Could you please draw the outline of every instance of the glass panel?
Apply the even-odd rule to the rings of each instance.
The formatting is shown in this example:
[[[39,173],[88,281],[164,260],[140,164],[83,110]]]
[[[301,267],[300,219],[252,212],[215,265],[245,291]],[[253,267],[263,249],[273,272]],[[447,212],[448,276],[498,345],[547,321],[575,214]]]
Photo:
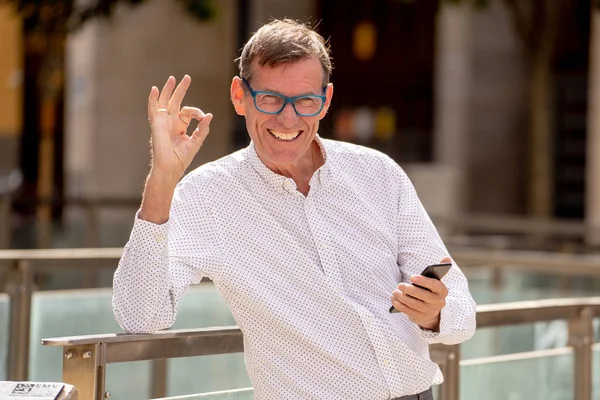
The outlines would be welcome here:
[[[250,383],[246,373],[243,354],[234,354],[172,359],[168,361],[168,375],[167,392],[169,396],[178,396],[193,393],[201,393],[249,387]],[[236,324],[226,304],[219,295],[212,284],[195,286],[179,303],[177,320],[173,327],[175,329],[188,329],[215,326],[228,326]]]
[[[139,201],[132,200],[130,204],[119,207],[97,207],[94,218],[81,207],[73,207],[67,211],[66,216],[59,222],[53,222],[48,224],[32,223],[25,224],[12,232],[12,247],[25,249],[30,248],[70,248],[93,247],[123,247],[127,241],[132,228],[136,211],[139,207]]]
[[[492,284],[492,269],[485,267],[479,268],[466,268],[465,272],[469,280],[469,286],[476,303],[481,304],[555,298],[596,296],[600,290],[600,276],[568,276],[543,272],[531,272],[513,269],[507,269],[501,273],[501,286],[498,290],[494,290]]]
[[[202,393],[218,391],[222,391],[230,389],[250,387],[251,385],[245,369],[244,357],[242,353],[230,354],[196,357],[181,358],[168,360],[168,389],[167,394],[170,396],[177,396],[195,393]]]
[[[38,289],[43,291],[52,290],[61,290],[89,288],[111,288],[113,275],[118,265],[118,260],[97,260],[95,269],[89,269],[85,268],[66,270],[68,269],[58,269],[47,272],[39,272],[35,274],[35,282]],[[76,266],[76,263],[66,264],[67,265]]]
[[[9,335],[9,308],[10,302],[8,294],[0,294],[0,380],[8,380],[8,373],[7,369],[8,357]]]
[[[460,400],[526,400],[533,399],[556,400],[571,400],[573,396],[573,355],[571,353],[528,359],[494,362],[483,364],[469,364],[461,366],[460,377]]]
[[[481,328],[477,330],[473,338],[461,345],[461,358],[464,360],[468,359],[523,352],[535,350],[541,350],[557,348],[561,348],[567,346],[568,334],[567,322],[558,320],[554,321],[531,324],[505,326],[494,328]],[[598,326],[598,321],[594,321],[595,325]]]
[[[62,368],[62,348],[43,346],[39,342],[43,338],[119,332],[123,331],[115,322],[112,310],[112,289],[97,289],[35,292],[33,296],[30,349],[30,369],[29,380],[40,381],[60,381]],[[245,387],[250,386],[243,363],[243,355],[239,354],[215,356],[211,360],[198,362],[197,358],[169,360],[168,388],[171,395]],[[177,321],[173,328],[178,329],[236,325],[226,305],[212,284],[202,284],[191,287],[179,304]],[[133,362],[108,365],[106,386],[114,398],[123,398],[132,399],[149,397],[151,362]],[[210,371],[214,376],[204,378],[204,374],[198,375],[198,368],[208,369],[208,362],[212,363]],[[221,379],[216,379],[217,374],[222,374]]]
[[[592,399],[600,399],[600,344],[596,344],[594,347],[593,360],[592,370],[593,392]]]
[[[471,292],[477,304],[484,304],[541,299],[590,296],[596,295],[600,289],[600,277],[567,277],[553,274],[512,270],[504,271],[502,278],[502,287],[498,290],[492,290],[492,273],[491,269],[483,267],[479,269],[465,269],[468,275]],[[461,346],[461,359],[467,359],[534,350],[557,348],[566,346],[568,335],[566,321],[551,321],[542,323],[507,326],[503,327],[478,329],[474,337]],[[600,343],[600,319],[594,319],[594,326],[596,341]]]
[[[34,293],[32,304],[29,380],[38,381],[61,381],[62,371],[62,347],[41,346],[40,342],[42,338],[121,332],[120,327],[116,324],[112,311],[112,289],[90,289],[88,290],[49,291]],[[137,362],[110,365],[107,367],[106,382],[106,388],[112,394],[112,398],[140,399],[149,397],[150,373],[151,362]]]
[[[253,391],[250,387],[245,389],[240,389],[207,393],[186,396],[170,397],[162,400],[253,400]]]

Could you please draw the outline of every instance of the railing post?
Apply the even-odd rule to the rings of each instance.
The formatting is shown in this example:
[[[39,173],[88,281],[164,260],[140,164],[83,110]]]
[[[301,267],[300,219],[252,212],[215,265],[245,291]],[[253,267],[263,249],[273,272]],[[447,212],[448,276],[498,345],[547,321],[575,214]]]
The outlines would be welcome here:
[[[594,339],[593,324],[593,315],[592,311],[589,307],[585,307],[581,310],[579,318],[573,319],[569,321],[569,334],[568,345],[573,347],[574,351],[574,399],[581,400],[592,400],[592,347]]]
[[[101,400],[110,396],[105,391],[105,346],[102,342],[93,344],[76,346],[65,346],[63,349],[63,382],[73,385],[77,390],[79,400]]]
[[[152,368],[151,397],[154,398],[161,398],[167,396],[167,379],[168,365],[166,359],[159,359],[152,362]]]
[[[0,249],[9,249],[11,246],[11,231],[12,227],[11,214],[11,198],[7,195],[0,195]]]
[[[10,298],[10,319],[8,376],[9,380],[18,381],[24,381],[28,379],[29,344],[30,334],[31,307],[33,287],[33,272],[28,262],[24,260],[18,260],[9,275],[6,290]]]
[[[460,345],[433,345],[430,351],[432,360],[439,364],[444,376],[444,382],[440,387],[441,400],[459,400],[460,396]]]

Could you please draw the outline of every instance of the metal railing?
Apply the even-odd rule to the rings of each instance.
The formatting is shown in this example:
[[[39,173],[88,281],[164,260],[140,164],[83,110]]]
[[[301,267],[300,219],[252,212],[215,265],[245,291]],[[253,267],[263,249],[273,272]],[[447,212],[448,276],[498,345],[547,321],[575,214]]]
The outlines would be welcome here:
[[[81,272],[85,274],[94,273],[103,270],[114,270],[122,253],[122,248],[104,248],[100,249],[62,249],[40,250],[0,250],[0,282],[4,282],[3,290],[10,296],[10,319],[8,369],[8,379],[16,381],[27,380],[29,353],[31,308],[34,285],[34,277],[36,273],[64,270]],[[492,289],[498,290],[502,285],[503,276],[506,272],[516,269],[520,271],[538,271],[566,275],[564,282],[568,285],[569,277],[580,275],[587,276],[600,276],[600,256],[592,255],[569,255],[549,253],[514,251],[495,251],[475,249],[451,249],[452,256],[468,275],[474,265],[480,270],[483,266],[492,270]],[[154,366],[155,386],[153,393],[157,394],[164,393],[164,373],[165,365],[158,361]],[[111,263],[101,263],[108,260]]]
[[[40,250],[0,250],[0,282],[4,282],[4,287],[0,287],[0,289],[9,295],[10,301],[10,317],[8,367],[8,379],[15,381],[27,380],[28,372],[31,310],[32,298],[34,290],[34,277],[36,273],[65,270],[80,271],[85,274],[108,269],[115,269],[116,264],[122,253],[122,248],[107,248],[103,249],[62,249]],[[102,261],[113,261],[111,266],[100,263]]]
[[[590,225],[579,219],[542,218],[517,215],[503,215],[483,213],[470,213],[457,215],[430,215],[439,228],[447,231],[452,235],[448,239],[464,246],[464,241],[476,241],[478,245],[497,247],[510,247],[516,245],[522,246],[528,243],[532,246],[538,246],[545,243],[552,243],[554,251],[557,246],[563,249],[565,243],[579,243],[585,247],[586,237],[600,232],[600,227]],[[42,197],[12,200],[10,196],[2,196],[2,179],[0,179],[0,248],[9,248],[8,244],[11,240],[10,224],[1,222],[10,220],[10,211],[11,203],[21,206],[33,207],[37,209],[58,206],[68,209],[77,209],[84,211],[84,238],[86,247],[100,247],[100,210],[136,210],[140,205],[140,197]],[[51,247],[50,238],[50,226],[46,223],[38,229],[47,233],[38,235],[36,247],[41,248]],[[15,189],[20,182],[14,172],[11,179],[4,179],[12,185],[5,184],[6,191]],[[473,235],[497,235],[501,237],[484,237],[474,238]]]
[[[55,338],[42,340],[43,345],[63,347],[63,381],[76,387],[82,400],[98,400],[110,397],[106,390],[105,373],[106,364],[137,361],[243,352],[243,339],[241,331],[236,327],[217,327],[204,329],[163,331],[145,335],[109,334]],[[557,299],[477,306],[477,329],[508,325],[549,321],[560,319],[567,320],[569,329],[568,346],[574,350],[574,374],[575,380],[573,398],[579,400],[592,400],[592,356],[594,337],[592,318],[600,316],[600,297],[575,299]],[[459,400],[460,355],[459,346],[432,345],[431,350],[432,360],[440,365],[446,379],[441,388],[441,400]],[[521,358],[526,357],[526,353],[520,353]]]
[[[21,185],[22,183],[22,175],[19,169],[14,169],[4,176],[0,176],[0,249],[5,249],[10,248],[11,236],[11,207],[12,197]]]

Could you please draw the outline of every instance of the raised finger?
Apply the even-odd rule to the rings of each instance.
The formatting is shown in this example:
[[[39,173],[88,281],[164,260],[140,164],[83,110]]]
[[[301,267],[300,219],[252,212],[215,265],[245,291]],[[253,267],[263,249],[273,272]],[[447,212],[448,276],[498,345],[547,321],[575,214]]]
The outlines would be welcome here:
[[[186,74],[181,81],[173,93],[168,102],[167,111],[168,109],[169,114],[174,114],[180,112],[181,104],[189,86],[191,82],[191,77]]]
[[[393,308],[397,310],[399,312],[404,312],[404,313],[409,310],[404,304],[399,301],[392,295],[391,297],[391,301]]]
[[[192,138],[196,143],[199,148],[204,141],[209,132],[210,122],[212,121],[213,115],[208,112],[202,119],[199,123],[197,127],[192,134]]]
[[[414,275],[409,279],[413,284],[417,285],[429,290],[434,293],[443,293],[447,289],[443,282],[439,280],[433,278],[425,277],[421,275]]]
[[[167,80],[160,94],[158,101],[158,109],[167,109],[173,90],[175,83],[175,78],[171,75]]]
[[[397,287],[401,292],[416,299],[427,302],[431,302],[435,300],[435,294],[428,290],[410,284],[404,283],[400,283]]]
[[[158,113],[158,109],[157,105],[159,92],[158,93],[158,89],[154,86],[152,86],[149,96],[148,101],[148,115],[149,119],[152,119]]]
[[[179,117],[186,125],[190,125],[189,124],[192,119],[197,119],[195,120],[201,121],[205,116],[204,112],[198,108],[193,107],[189,107],[185,106],[187,107],[183,107],[179,113]]]
[[[418,311],[423,312],[427,310],[427,306],[424,302],[409,295],[401,291],[396,289],[393,293],[394,298],[399,302],[412,309]]]

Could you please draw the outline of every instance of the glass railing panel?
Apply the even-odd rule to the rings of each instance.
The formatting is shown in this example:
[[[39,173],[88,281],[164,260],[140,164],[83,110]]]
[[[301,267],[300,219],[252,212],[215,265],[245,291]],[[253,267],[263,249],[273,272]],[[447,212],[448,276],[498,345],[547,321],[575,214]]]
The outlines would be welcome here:
[[[513,325],[491,328],[479,328],[472,339],[461,345],[461,356],[463,360],[529,351],[559,348],[567,346],[568,336],[568,326],[566,321],[556,320],[557,321],[542,322],[533,324]],[[600,342],[600,318],[595,318],[593,324],[595,337],[594,342]]]
[[[595,296],[600,292],[600,276],[569,276],[547,272],[540,272],[520,270],[513,268],[502,271],[500,288],[495,289],[492,284],[492,269],[485,267],[479,268],[466,268],[465,272],[469,281],[470,290],[477,304],[485,304],[554,298],[582,297]]]
[[[460,385],[461,400],[526,400],[530,399],[561,400],[572,399],[574,390],[573,363],[572,349],[564,348],[526,354],[518,354],[482,359],[470,360],[461,362]]]
[[[0,380],[7,380],[8,378],[7,364],[8,360],[9,334],[9,320],[10,316],[9,312],[10,300],[7,294],[0,293]]]
[[[246,373],[243,353],[199,357],[181,358],[168,360],[168,370],[167,395],[172,396],[178,396],[193,393],[200,393],[221,391],[231,389],[245,388],[251,385]],[[213,285],[207,284],[192,289],[190,295],[186,296],[180,301],[177,320],[173,327],[175,329],[189,329],[213,326],[230,326],[236,324],[226,304],[218,294]]]
[[[46,291],[34,293],[32,305],[30,364],[29,380],[40,381],[55,381],[61,379],[62,363],[62,349],[58,347],[41,346],[40,339],[45,338],[119,332],[123,331],[114,320],[111,301],[112,289],[90,289],[88,290]],[[169,395],[176,395],[233,388],[248,387],[249,383],[244,366],[243,355],[238,354],[175,359],[167,361],[169,370],[167,384]],[[173,328],[178,329],[236,325],[227,307],[212,284],[202,284],[192,287],[180,302],[177,320]],[[106,389],[116,398],[145,399],[150,397],[151,362],[136,362],[132,363],[112,364],[107,365]],[[198,374],[199,369],[205,370],[207,374]]]
[[[91,288],[111,288],[113,275],[118,265],[118,260],[97,260],[95,264],[94,268],[83,267],[79,269],[68,269],[64,268],[47,271],[36,272],[36,287],[40,290],[61,290]],[[77,265],[76,262],[70,265]]]
[[[36,381],[61,381],[62,375],[62,347],[41,346],[40,342],[42,338],[46,338],[118,332],[122,331],[115,321],[113,316],[111,303],[112,293],[111,289],[92,289],[88,290],[48,291],[34,293],[32,304],[29,380]],[[149,399],[150,371],[151,362],[135,362],[109,365],[106,374],[106,388],[112,394],[112,398],[135,399]]]
[[[254,397],[254,393],[252,388],[246,388],[242,389],[237,389],[222,391],[180,396],[165,398],[156,400],[252,400]]]
[[[600,344],[596,343],[593,347],[593,353],[592,376],[592,382],[593,392],[592,399],[600,399]]]
[[[585,277],[577,276],[570,278],[560,275],[534,272],[520,271],[512,269],[503,272],[502,285],[499,290],[492,290],[492,274],[489,268],[466,269],[471,292],[477,304],[485,304],[557,298],[597,296],[600,291],[600,279],[595,277]],[[463,359],[467,359],[514,353],[526,351],[566,347],[568,333],[566,321],[550,321],[541,323],[505,326],[503,327],[478,329],[473,338],[461,345],[461,355]],[[600,342],[600,319],[595,319],[594,324],[596,342]]]
[[[190,357],[168,360],[168,369],[167,396],[179,396],[194,393],[202,393],[228,390],[249,387],[251,384],[248,378],[244,362],[244,358],[242,353],[229,354],[195,357]]]
[[[123,247],[128,239],[132,228],[137,207],[132,207],[128,210],[98,210],[94,223],[87,219],[88,215],[82,210],[72,210],[73,215],[63,218],[60,222],[42,223],[34,222],[20,227],[12,231],[11,244],[12,248],[26,249],[31,248],[72,248],[95,247]]]

